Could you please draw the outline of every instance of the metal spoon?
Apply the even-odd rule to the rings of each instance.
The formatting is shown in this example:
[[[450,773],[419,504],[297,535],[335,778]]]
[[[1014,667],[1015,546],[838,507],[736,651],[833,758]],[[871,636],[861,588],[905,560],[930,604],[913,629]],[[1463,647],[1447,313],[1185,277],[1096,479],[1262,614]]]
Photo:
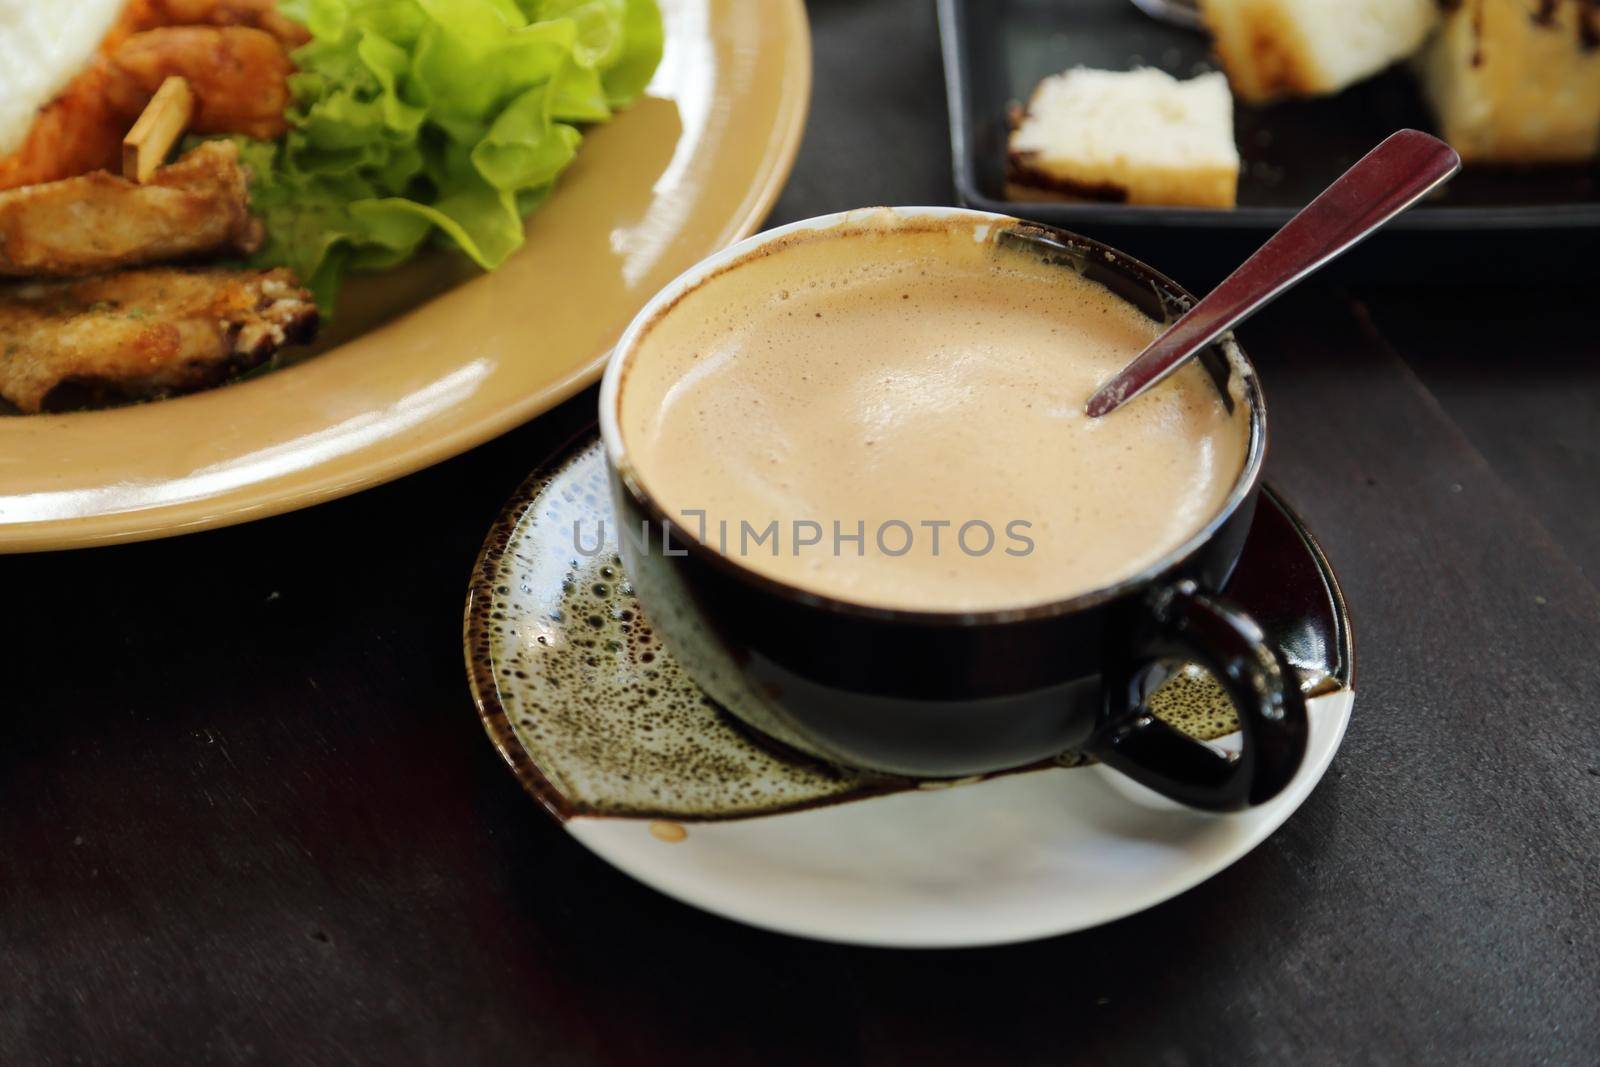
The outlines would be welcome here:
[[[1194,0],[1131,0],[1135,5],[1151,17],[1190,29],[1204,29],[1204,23]]]
[[[1089,400],[1085,409],[1090,417],[1102,417],[1157,384],[1222,335],[1312,273],[1345,252],[1452,177],[1462,166],[1458,154],[1441,140],[1416,130],[1402,130],[1389,137],[1309,204],[1220,285],[1188,311],[1124,369],[1105,382]]]

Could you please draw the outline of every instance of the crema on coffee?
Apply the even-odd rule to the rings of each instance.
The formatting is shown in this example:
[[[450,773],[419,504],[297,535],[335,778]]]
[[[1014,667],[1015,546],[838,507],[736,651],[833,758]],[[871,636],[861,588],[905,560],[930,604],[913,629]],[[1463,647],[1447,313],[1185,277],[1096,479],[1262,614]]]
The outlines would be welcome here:
[[[1024,607],[1072,597],[1138,574],[1184,543],[1220,512],[1246,463],[1250,427],[1242,402],[1229,407],[1206,370],[1194,363],[1106,419],[1090,420],[1083,409],[1093,390],[1155,338],[1160,326],[1099,284],[1019,250],[998,246],[968,221],[949,225],[854,227],[796,234],[707,279],[646,325],[621,372],[619,424],[636,476],[682,531],[756,571],[814,593],[866,605],[926,611],[967,611]]]

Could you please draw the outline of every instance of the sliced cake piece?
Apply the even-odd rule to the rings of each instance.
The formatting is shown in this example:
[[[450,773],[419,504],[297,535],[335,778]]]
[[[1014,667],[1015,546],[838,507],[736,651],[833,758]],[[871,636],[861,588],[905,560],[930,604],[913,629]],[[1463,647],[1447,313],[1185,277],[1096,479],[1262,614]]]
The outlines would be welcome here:
[[[1600,13],[1594,0],[1457,0],[1440,33],[1418,57],[1416,69],[1445,139],[1469,162],[1532,163],[1587,160],[1600,151]]]
[[[1037,87],[1009,137],[1009,176],[1014,200],[1044,195],[1097,199],[1145,205],[1173,205],[1226,208],[1235,205],[1241,159],[1234,144],[1232,99],[1224,76],[1215,72],[1184,82],[1155,69],[1117,72],[1080,68],[1044,79]]]
[[[1201,14],[1214,39],[1214,47],[1236,94],[1248,102],[1262,102],[1282,96],[1315,96],[1335,93],[1414,53],[1440,19],[1439,0],[1200,0]]]

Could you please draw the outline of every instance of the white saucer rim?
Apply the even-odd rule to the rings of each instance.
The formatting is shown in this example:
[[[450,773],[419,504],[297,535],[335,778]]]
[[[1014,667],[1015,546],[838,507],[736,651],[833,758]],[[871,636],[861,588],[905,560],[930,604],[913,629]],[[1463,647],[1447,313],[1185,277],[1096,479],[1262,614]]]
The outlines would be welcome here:
[[[631,848],[616,848],[610,839],[585,832],[591,825],[624,823],[646,826],[660,819],[582,815],[565,820],[564,827],[582,845],[610,865],[649,888],[688,906],[758,929],[816,941],[864,947],[931,950],[991,947],[1029,942],[1090,929],[1143,912],[1193,889],[1243,858],[1284,825],[1298,811],[1324,777],[1340,747],[1353,714],[1354,688],[1345,687],[1311,700],[1312,705],[1337,710],[1330,740],[1307,759],[1286,791],[1263,807],[1276,810],[1245,836],[1218,855],[1201,862],[1178,879],[1153,888],[1148,894],[1126,898],[1125,904],[1070,921],[1049,915],[1036,922],[1023,923],[1001,936],[945,936],[935,932],[914,936],[866,938],[828,930],[822,925],[763,914],[758,904],[732,907],[664,879],[646,865],[636,861]],[[807,814],[803,811],[754,816],[749,821],[773,822]],[[1033,773],[1115,773],[1101,768],[1063,768]],[[840,806],[860,811],[885,798],[871,798]],[[1216,815],[1218,819],[1236,818],[1231,815]]]

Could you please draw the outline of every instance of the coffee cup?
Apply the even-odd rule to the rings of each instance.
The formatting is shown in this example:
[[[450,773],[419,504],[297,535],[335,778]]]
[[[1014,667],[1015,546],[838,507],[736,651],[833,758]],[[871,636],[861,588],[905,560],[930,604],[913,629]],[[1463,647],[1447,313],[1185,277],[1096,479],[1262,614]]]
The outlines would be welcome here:
[[[1189,807],[1229,811],[1268,801],[1290,781],[1302,761],[1309,731],[1297,675],[1249,615],[1219,594],[1237,564],[1257,501],[1268,428],[1260,388],[1248,359],[1226,338],[1166,384],[1100,421],[1081,412],[1091,386],[1194,302],[1177,284],[1129,256],[1080,236],[997,215],[947,208],[878,208],[810,219],[749,238],[694,266],[651,300],[623,334],[604,377],[599,412],[624,566],[648,620],[689,674],[727,711],[767,737],[828,762],[900,776],[961,779],[1078,751]],[[1243,743],[1234,753],[1193,740],[1151,713],[1145,702],[1158,680],[1184,662],[1207,667],[1236,705]]]

